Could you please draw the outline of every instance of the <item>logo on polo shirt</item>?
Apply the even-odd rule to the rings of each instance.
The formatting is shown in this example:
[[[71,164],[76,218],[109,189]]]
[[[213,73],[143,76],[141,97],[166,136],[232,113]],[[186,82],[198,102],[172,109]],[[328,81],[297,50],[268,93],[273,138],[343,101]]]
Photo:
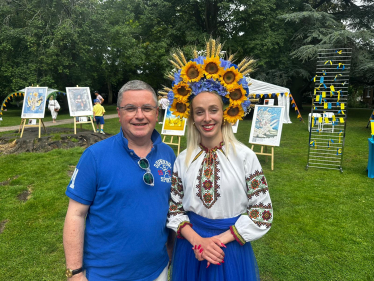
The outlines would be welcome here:
[[[156,167],[158,170],[158,175],[159,175],[162,182],[171,183],[171,179],[172,175],[171,170],[171,163],[165,160],[161,159],[160,159],[155,162],[154,167]]]

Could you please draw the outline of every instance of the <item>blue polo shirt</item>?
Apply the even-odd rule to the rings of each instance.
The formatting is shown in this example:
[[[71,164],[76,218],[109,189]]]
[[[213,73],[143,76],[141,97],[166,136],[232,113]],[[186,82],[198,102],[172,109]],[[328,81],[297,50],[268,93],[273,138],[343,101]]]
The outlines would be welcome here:
[[[128,146],[128,140],[123,136],[122,129],[119,134],[97,143],[86,149],[81,157],[66,191],[66,195],[77,202],[90,206],[87,216],[84,240],[84,254],[83,263],[87,271],[87,276],[90,281],[125,280],[147,281],[156,279],[168,263],[168,257],[165,244],[167,240],[168,232],[166,225],[171,184],[172,170],[175,159],[175,155],[172,149],[161,141],[161,137],[155,129],[152,135],[153,148],[147,156],[154,179],[154,186],[149,186],[143,182],[144,170],[139,167],[138,162],[140,158]]]

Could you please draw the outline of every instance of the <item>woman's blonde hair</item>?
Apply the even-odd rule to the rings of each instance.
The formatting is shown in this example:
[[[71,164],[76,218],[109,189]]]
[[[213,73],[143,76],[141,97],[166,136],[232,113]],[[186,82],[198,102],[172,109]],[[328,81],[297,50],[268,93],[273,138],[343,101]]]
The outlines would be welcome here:
[[[201,137],[200,133],[196,128],[194,124],[193,115],[193,98],[190,104],[190,112],[189,116],[187,120],[187,148],[185,164],[188,165],[190,159],[194,150],[199,147],[199,145],[201,142]],[[221,129],[222,133],[223,141],[225,145],[225,151],[228,155],[230,144],[236,153],[235,144],[240,142],[236,138],[232,130],[231,124],[223,121]],[[223,111],[223,104],[222,100],[220,96],[214,92],[208,92],[218,96],[221,104],[222,109]]]

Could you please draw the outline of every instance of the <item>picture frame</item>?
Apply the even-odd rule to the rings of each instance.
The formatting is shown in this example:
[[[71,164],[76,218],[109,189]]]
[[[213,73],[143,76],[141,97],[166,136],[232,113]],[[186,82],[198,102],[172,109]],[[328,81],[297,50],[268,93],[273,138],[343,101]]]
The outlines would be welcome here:
[[[165,112],[162,129],[162,135],[180,136],[184,136],[185,132],[187,119],[185,118],[180,119],[182,118],[177,117],[171,112],[169,107],[168,107]]]
[[[25,92],[22,110],[21,117],[23,119],[35,118],[39,119],[40,118],[44,118],[45,114],[46,103],[47,93],[48,88],[46,87],[26,87]]]
[[[232,125],[232,129],[234,134],[236,134],[238,129],[239,120],[238,120],[233,124]]]
[[[66,87],[66,92],[67,96],[70,115],[71,117],[88,116],[92,116],[93,114],[93,109],[91,96],[89,87]]]
[[[282,106],[256,105],[253,115],[253,119],[249,139],[249,143],[270,146],[279,146],[280,144],[282,129],[283,121],[282,123],[284,112],[284,107]]]

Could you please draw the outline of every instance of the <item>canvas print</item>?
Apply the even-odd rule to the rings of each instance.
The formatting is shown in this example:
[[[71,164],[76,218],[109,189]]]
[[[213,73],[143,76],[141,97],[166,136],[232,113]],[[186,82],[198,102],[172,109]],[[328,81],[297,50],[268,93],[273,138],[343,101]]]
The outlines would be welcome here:
[[[170,108],[167,108],[164,117],[162,130],[162,134],[165,135],[179,136],[183,136],[185,132],[187,118],[180,119],[179,117],[174,116],[170,110]]]
[[[93,110],[91,96],[89,87],[66,87],[66,90],[69,108],[70,116],[74,117],[83,116],[90,116],[93,114]]]
[[[232,129],[234,134],[237,133],[239,120],[237,120],[235,124],[232,124]]]
[[[284,112],[284,107],[278,106],[274,106],[256,105],[255,107],[252,124],[249,141],[249,143],[256,144],[271,146],[279,146],[281,137],[282,127],[282,120]]]
[[[25,92],[22,111],[21,118],[25,119],[28,118],[44,118],[47,93],[47,87],[26,87]]]

